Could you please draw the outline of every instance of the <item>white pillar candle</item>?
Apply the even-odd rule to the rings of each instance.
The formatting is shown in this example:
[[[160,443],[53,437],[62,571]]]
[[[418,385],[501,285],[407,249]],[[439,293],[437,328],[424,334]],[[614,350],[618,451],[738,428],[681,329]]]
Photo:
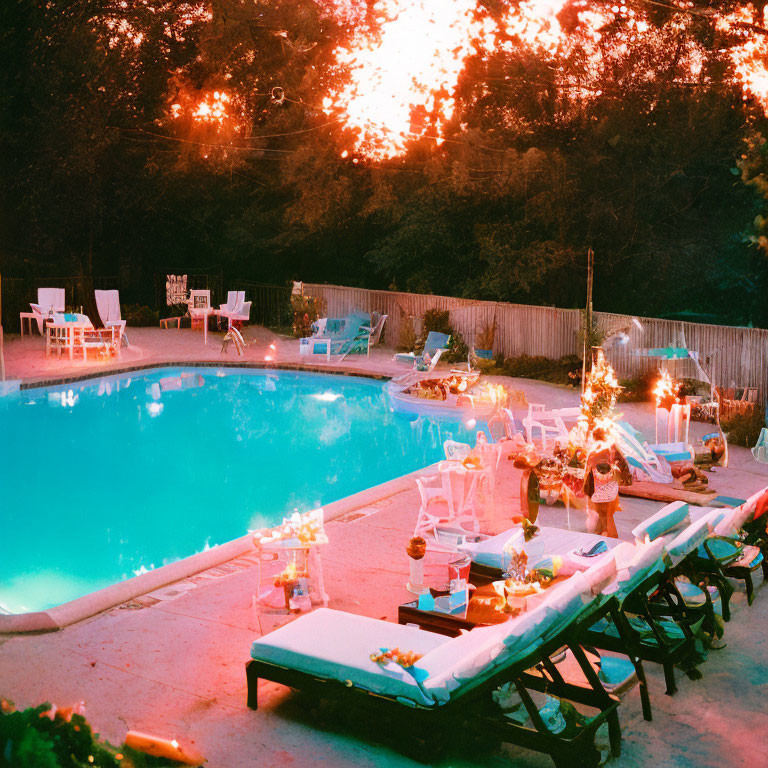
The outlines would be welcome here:
[[[423,585],[423,559],[419,559],[409,558],[410,565],[409,582],[406,589],[414,594],[422,594],[426,592],[428,588]]]

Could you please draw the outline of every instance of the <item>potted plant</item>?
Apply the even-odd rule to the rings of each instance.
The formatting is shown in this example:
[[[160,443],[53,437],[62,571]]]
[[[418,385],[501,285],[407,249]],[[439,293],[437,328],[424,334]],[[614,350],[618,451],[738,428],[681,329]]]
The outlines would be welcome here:
[[[482,360],[493,361],[493,348],[495,337],[495,332],[496,324],[494,319],[493,323],[485,325],[476,336],[475,343],[475,355]]]

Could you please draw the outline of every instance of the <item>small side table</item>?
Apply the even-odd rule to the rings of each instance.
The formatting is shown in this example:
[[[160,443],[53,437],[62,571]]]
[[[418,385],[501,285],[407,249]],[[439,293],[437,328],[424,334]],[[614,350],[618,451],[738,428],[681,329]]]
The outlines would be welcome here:
[[[472,592],[466,609],[457,613],[449,613],[436,610],[432,611],[419,610],[417,601],[408,602],[398,607],[398,624],[415,624],[423,629],[452,637],[459,636],[463,630],[469,630],[479,626],[488,626],[506,622],[510,617],[500,611],[495,610],[490,604],[494,599],[496,594],[491,585],[487,584],[479,587]]]
[[[27,331],[29,335],[32,335],[33,321],[37,322],[36,321],[37,314],[33,312],[20,312],[20,317],[21,335],[22,339],[24,335],[24,322],[26,319],[28,327]]]
[[[175,323],[177,330],[181,329],[180,328],[180,323],[181,319],[180,315],[175,317],[172,317],[160,319],[159,324],[161,328],[165,328],[166,330]]]

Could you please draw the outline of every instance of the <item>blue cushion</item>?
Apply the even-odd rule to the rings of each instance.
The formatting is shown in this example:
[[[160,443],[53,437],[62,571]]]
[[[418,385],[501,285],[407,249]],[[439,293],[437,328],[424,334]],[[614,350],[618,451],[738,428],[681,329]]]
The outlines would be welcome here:
[[[709,506],[714,507],[729,507],[733,508],[745,503],[747,500],[734,497],[724,496],[717,495],[714,500],[708,503]]]
[[[651,446],[652,450],[659,456],[663,457],[667,462],[689,461],[693,458],[689,452],[668,452],[655,446]]]
[[[686,556],[698,548],[710,535],[709,530],[710,526],[714,528],[723,518],[723,513],[712,512],[707,514],[699,520],[686,528],[667,546],[667,551],[674,562]]]
[[[735,542],[724,538],[715,538],[708,542],[708,548],[714,558],[719,562],[725,562],[737,559],[741,552],[741,548],[737,546]],[[703,544],[698,551],[699,556],[706,558],[709,556]]]
[[[424,348],[424,352],[432,356],[436,350],[446,348],[450,340],[450,335],[438,332],[430,331],[427,337]]]
[[[631,661],[626,658],[603,655],[600,660],[600,669],[598,676],[601,682],[610,689],[619,686],[627,681],[628,678],[635,674],[635,669]]]

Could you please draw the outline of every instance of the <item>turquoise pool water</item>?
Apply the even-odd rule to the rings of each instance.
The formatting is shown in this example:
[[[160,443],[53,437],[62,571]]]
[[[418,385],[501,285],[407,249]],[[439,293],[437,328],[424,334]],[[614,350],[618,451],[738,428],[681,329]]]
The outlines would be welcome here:
[[[226,368],[164,368],[53,387],[27,390],[0,399],[0,609],[10,612],[42,610],[245,534],[248,530],[277,523],[294,510],[307,511],[417,469],[441,458],[444,439],[469,440],[468,431],[462,421],[392,413],[382,382],[345,376]]]

